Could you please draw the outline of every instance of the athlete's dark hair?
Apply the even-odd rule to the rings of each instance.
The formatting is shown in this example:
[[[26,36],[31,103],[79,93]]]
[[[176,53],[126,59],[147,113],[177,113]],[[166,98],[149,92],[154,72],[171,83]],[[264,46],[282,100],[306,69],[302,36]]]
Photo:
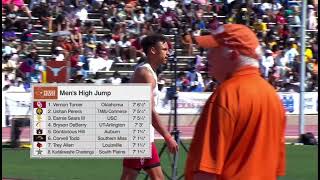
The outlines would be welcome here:
[[[147,55],[148,51],[151,47],[155,47],[158,42],[167,42],[168,40],[164,35],[158,34],[152,34],[150,35],[149,35],[142,39],[141,44],[142,47],[145,54]]]

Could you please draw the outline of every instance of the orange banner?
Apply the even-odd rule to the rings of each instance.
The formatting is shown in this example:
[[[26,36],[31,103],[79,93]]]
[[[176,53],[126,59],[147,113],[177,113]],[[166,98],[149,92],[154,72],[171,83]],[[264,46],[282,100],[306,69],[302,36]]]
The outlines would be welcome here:
[[[58,87],[34,87],[34,99],[58,99]]]
[[[60,83],[64,83],[68,82],[68,65],[67,61],[47,61],[46,72],[46,81],[49,83],[55,83],[53,82]]]

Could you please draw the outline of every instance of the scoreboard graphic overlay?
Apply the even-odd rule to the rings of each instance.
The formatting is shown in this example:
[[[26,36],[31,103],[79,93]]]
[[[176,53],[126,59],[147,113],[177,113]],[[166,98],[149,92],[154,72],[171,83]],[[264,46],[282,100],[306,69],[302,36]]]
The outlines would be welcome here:
[[[73,85],[67,84],[34,84],[32,87],[32,92],[33,110],[31,126],[32,147],[30,154],[31,158],[151,158],[150,130],[151,122],[151,84],[134,84],[116,85],[106,84],[102,85],[80,84]]]

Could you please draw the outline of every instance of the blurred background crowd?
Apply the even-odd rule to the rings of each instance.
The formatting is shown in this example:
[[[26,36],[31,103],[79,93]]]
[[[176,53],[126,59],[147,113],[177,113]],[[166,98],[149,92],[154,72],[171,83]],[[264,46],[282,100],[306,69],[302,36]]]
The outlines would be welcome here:
[[[46,83],[47,61],[68,61],[70,66],[70,82],[105,83],[119,84],[128,82],[135,66],[144,60],[145,56],[140,45],[141,38],[153,32],[165,34],[171,41],[170,46],[177,61],[177,79],[173,79],[174,66],[172,61],[160,68],[157,72],[159,76],[159,88],[171,86],[172,82],[176,82],[179,91],[192,92],[212,91],[215,84],[206,74],[206,55],[204,50],[199,48],[193,41],[193,37],[206,33],[222,24],[231,23],[245,24],[255,31],[261,43],[265,54],[261,61],[261,75],[274,86],[277,91],[287,91],[298,92],[300,75],[300,47],[301,1],[276,0],[124,0],[7,0],[2,0],[2,74],[3,90],[10,91],[30,91],[30,83]],[[306,91],[318,91],[318,85],[318,0],[308,0],[307,15],[306,48],[304,61],[306,62]]]

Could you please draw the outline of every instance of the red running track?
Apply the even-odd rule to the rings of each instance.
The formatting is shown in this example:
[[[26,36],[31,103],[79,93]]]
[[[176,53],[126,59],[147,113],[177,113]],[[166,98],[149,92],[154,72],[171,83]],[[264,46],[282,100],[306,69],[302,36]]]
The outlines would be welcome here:
[[[179,126],[178,129],[180,130],[181,134],[181,138],[184,139],[192,138],[194,130],[194,126]],[[297,125],[288,125],[286,129],[286,136],[298,136],[299,134],[299,126]],[[28,127],[24,128],[21,128],[22,132],[21,131],[20,139],[23,141],[30,141],[30,128]],[[4,128],[2,128],[2,142],[5,142],[10,140],[11,127],[6,127]],[[318,125],[305,125],[305,132],[311,132],[316,136],[318,136]],[[155,135],[156,139],[161,138],[157,131]]]

